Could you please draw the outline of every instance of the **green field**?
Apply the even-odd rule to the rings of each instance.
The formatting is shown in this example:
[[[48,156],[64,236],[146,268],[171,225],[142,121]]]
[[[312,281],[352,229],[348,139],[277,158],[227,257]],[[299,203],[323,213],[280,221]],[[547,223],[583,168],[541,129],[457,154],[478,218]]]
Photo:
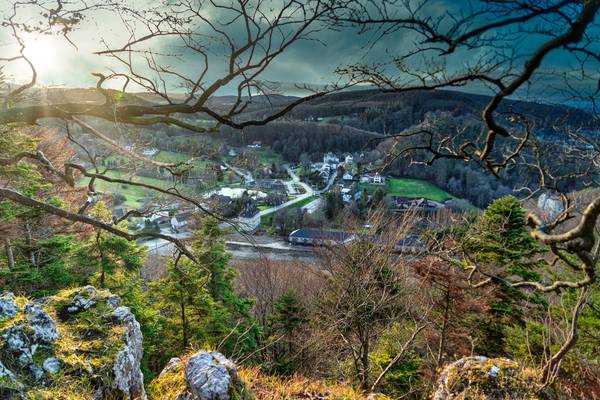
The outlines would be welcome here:
[[[107,182],[99,180],[96,180],[95,185],[96,190],[103,192],[119,193],[125,196],[127,200],[121,205],[124,207],[130,209],[136,209],[143,205],[144,199],[148,196],[154,196],[158,193],[138,186]],[[135,176],[133,178],[128,174],[117,171],[108,171],[105,175],[112,178],[116,178],[128,180],[132,180],[135,182],[143,183],[163,188],[167,187],[170,182],[154,178]],[[87,177],[78,182],[78,186],[84,186],[88,184],[89,180]]]
[[[267,148],[255,149],[251,151],[255,152],[258,156],[259,163],[266,166],[270,166],[273,162],[278,163],[282,163],[282,156],[272,151],[270,148],[266,147]]]
[[[187,161],[192,158],[190,155],[179,153],[167,151],[160,151],[158,154],[150,158],[156,161],[166,163],[182,163]],[[130,164],[140,164],[140,161],[136,160],[129,159],[128,157],[121,155],[113,155],[108,157],[107,157],[105,161],[116,163],[120,166],[126,166]],[[212,164],[214,162],[206,160],[194,159],[191,164],[196,168],[200,169],[204,169]]]
[[[178,163],[185,162],[191,159],[191,156],[185,154],[166,151],[161,151],[153,158],[157,161],[167,163]],[[206,160],[194,159],[191,164],[196,168],[200,169],[204,169],[211,165],[214,162]]]
[[[408,179],[388,178],[384,186],[365,184],[360,185],[360,189],[366,187],[370,194],[378,188],[384,189],[387,195],[394,196],[399,196],[411,198],[425,198],[436,201],[442,202],[453,197],[449,194],[431,183],[426,181],[415,179]]]
[[[301,201],[290,206],[289,208],[301,208],[305,206],[318,198],[317,197],[313,195]]]

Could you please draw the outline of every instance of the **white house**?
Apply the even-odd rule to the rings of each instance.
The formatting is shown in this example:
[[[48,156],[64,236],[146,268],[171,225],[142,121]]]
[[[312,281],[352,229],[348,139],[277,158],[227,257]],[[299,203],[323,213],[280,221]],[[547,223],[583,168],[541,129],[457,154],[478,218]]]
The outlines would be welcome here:
[[[360,181],[362,183],[369,183],[377,185],[381,185],[385,184],[385,177],[380,174],[378,173],[380,172],[376,172],[373,174],[369,174],[361,176]]]
[[[330,164],[335,166],[339,163],[339,159],[336,155],[331,152],[329,152],[324,155],[323,162],[325,164]]]
[[[239,227],[242,232],[247,233],[252,233],[256,231],[260,225],[261,220],[260,211],[256,206],[252,204],[246,207],[242,212],[235,220]]]
[[[352,181],[354,179],[353,175],[347,172],[343,175],[343,180],[346,181]]]
[[[385,177],[381,176],[378,171],[372,177],[372,183],[380,185],[385,183]]]
[[[234,157],[238,155],[237,154],[235,150],[234,149],[230,149],[228,153],[228,154],[230,157]]]
[[[341,190],[342,198],[344,203],[348,203],[351,202],[352,199],[351,190],[350,188],[344,188],[342,189]]]
[[[180,229],[184,228],[187,224],[187,220],[185,217],[181,216],[182,217],[173,216],[170,221],[171,225],[171,229],[175,232],[179,232]]]
[[[246,147],[251,148],[258,149],[262,147],[262,142],[258,141],[254,141],[254,142]]]
[[[155,148],[146,148],[148,149],[144,149],[142,152],[143,155],[149,157],[157,155],[160,151],[159,149]]]

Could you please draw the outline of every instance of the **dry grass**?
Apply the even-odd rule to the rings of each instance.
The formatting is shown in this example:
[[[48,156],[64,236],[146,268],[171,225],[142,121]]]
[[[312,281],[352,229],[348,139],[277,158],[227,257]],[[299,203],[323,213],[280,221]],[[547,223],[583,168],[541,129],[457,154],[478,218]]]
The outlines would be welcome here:
[[[388,398],[381,395],[371,395],[355,390],[349,385],[337,383],[333,383],[305,378],[300,376],[286,377],[269,376],[260,372],[259,368],[240,368],[239,373],[240,377],[253,391],[257,399],[264,400],[299,400],[303,399],[326,400],[384,400]]]
[[[186,390],[187,384],[186,384],[184,368],[191,354],[188,354],[181,358],[181,363],[175,368],[172,371],[164,373],[154,378],[147,388],[148,398],[154,400],[162,400],[175,399]]]

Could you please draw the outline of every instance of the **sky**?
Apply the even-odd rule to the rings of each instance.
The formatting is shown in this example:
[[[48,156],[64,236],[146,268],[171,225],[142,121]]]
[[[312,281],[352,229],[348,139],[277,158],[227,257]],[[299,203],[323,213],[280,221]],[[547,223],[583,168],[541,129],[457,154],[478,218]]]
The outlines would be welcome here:
[[[300,83],[319,85],[335,82],[339,77],[335,72],[336,68],[355,63],[366,63],[371,64],[385,62],[392,56],[402,54],[412,48],[415,38],[410,32],[396,32],[372,44],[373,32],[360,34],[357,28],[352,27],[334,30],[325,25],[318,25],[319,31],[312,36],[314,40],[299,41],[284,51],[259,78],[263,80],[279,82],[292,94],[294,85]],[[99,56],[92,53],[103,49],[101,39],[116,47],[124,44],[128,36],[121,20],[113,13],[101,10],[90,14],[70,35],[71,43],[59,35],[25,34],[26,54],[34,64],[38,73],[38,84],[51,86],[88,87],[95,85],[94,72],[126,71],[121,64],[104,56]],[[149,43],[149,48],[160,53],[178,54],[178,57],[163,61],[170,67],[183,74],[195,77],[202,64],[202,59],[188,50],[181,48],[180,42],[169,38],[158,38]],[[205,37],[206,45],[210,53],[210,67],[207,80],[216,79],[222,75],[225,68],[222,45],[217,41]],[[449,13],[460,13],[466,6],[468,0],[429,0],[423,14],[434,16]],[[479,57],[487,57],[489,50],[485,48],[464,53],[458,52],[447,60],[445,66],[450,71],[464,68],[472,63]],[[558,52],[545,59],[543,67],[545,71],[557,71],[569,69],[574,60]],[[25,63],[9,63],[4,70],[11,80],[22,82],[29,79],[31,72]],[[535,85],[535,96],[544,96],[551,86],[555,96],[561,89],[561,79],[546,77],[544,83]],[[10,55],[15,49],[10,32],[5,28],[0,28],[0,57]],[[515,42],[516,50],[527,54],[541,42],[532,34],[527,40]],[[20,21],[33,22],[39,19],[40,10],[22,9],[19,15]],[[239,38],[243,30],[242,24],[234,22],[226,27],[233,36]],[[128,0],[135,9],[143,9],[156,2],[152,0]],[[216,10],[206,10],[206,16],[212,21],[223,20],[227,17]],[[192,27],[199,33],[208,33],[206,22]],[[5,19],[10,12],[4,0],[0,6],[0,12]],[[175,80],[171,79],[169,91],[179,91]],[[139,59],[134,65],[147,73],[144,63]],[[471,87],[470,91],[485,91],[484,87]],[[433,62],[442,62],[441,58],[432,57]],[[219,93],[225,94],[233,88],[229,87]],[[54,0],[40,0],[51,5]],[[144,30],[139,27],[138,35],[143,35]],[[421,60],[412,66],[419,68]],[[274,3],[281,0],[268,0]]]

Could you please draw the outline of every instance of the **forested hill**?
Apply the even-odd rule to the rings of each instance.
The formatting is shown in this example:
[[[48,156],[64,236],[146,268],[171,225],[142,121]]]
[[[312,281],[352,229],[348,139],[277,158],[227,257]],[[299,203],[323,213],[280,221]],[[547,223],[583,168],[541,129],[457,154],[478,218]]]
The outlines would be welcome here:
[[[284,159],[296,162],[300,160],[302,153],[314,160],[321,158],[323,153],[330,151],[337,152],[361,152],[371,150],[379,144],[385,135],[335,123],[321,123],[302,121],[291,121],[276,121],[264,126],[251,126],[244,129],[243,136],[239,131],[226,127],[221,127],[221,135],[230,144],[234,146],[242,146],[259,140],[262,144],[269,145],[276,152],[283,155]]]
[[[427,112],[436,111],[445,111],[456,115],[479,115],[490,99],[489,96],[446,90],[415,91],[402,93],[385,93],[374,90],[340,92],[317,99],[298,106],[287,118],[310,120],[323,118],[330,122],[337,122],[360,129],[382,133],[398,132],[422,121]],[[566,106],[514,100],[506,100],[498,112],[513,111],[533,118],[537,129],[551,129],[557,125],[590,128],[599,123],[588,112]],[[285,103],[280,97],[278,104]]]
[[[298,120],[328,122],[384,134],[398,132],[422,121],[426,113],[433,111],[446,111],[456,116],[463,115],[479,115],[490,99],[489,96],[446,90],[413,91],[402,93],[392,93],[375,90],[355,90],[336,93],[312,100],[298,106],[284,118],[288,120]],[[582,128],[598,128],[598,122],[590,113],[583,110],[561,105],[554,105],[528,101],[505,100],[498,112],[513,111],[533,118],[537,129],[548,130],[558,125]],[[39,90],[30,102],[45,102],[51,104],[59,104],[68,102],[93,103],[101,103],[105,101],[104,97],[94,89],[47,88]],[[299,99],[298,97],[282,95],[254,96],[245,108],[244,117],[262,118],[274,110],[280,109]],[[144,93],[129,93],[125,95],[115,91],[115,95],[122,104],[148,105],[165,103],[165,99],[155,95]],[[214,96],[209,101],[211,108],[225,113],[236,99],[232,96]],[[170,95],[172,102],[182,102],[186,98],[181,94],[174,93]],[[210,119],[207,115],[198,115],[193,118]]]

